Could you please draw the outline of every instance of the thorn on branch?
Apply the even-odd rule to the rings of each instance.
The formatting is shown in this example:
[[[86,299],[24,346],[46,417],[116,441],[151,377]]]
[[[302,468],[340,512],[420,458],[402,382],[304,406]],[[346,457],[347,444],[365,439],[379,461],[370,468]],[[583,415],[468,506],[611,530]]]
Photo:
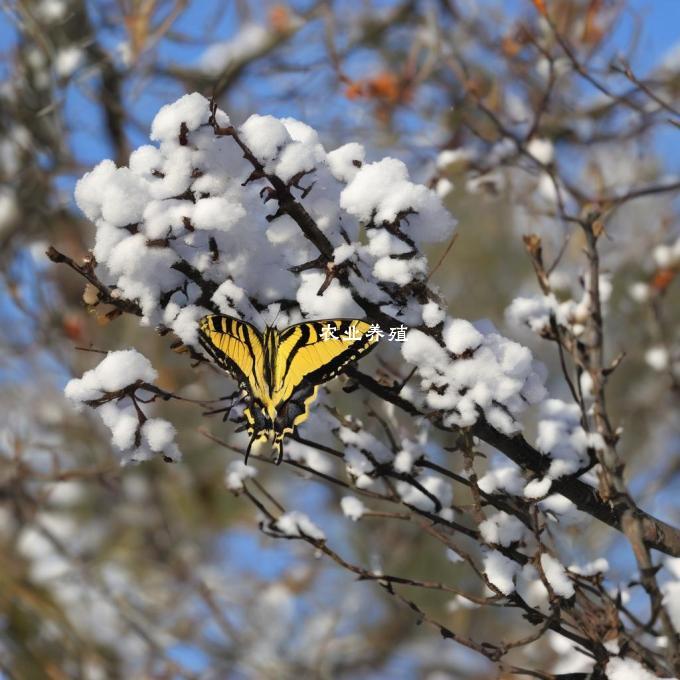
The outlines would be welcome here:
[[[311,191],[315,185],[317,181],[313,181],[307,188],[302,189],[301,198],[304,199]],[[302,187],[297,187],[300,188]]]
[[[152,248],[161,248],[169,246],[169,238],[161,238],[159,239],[147,239],[145,243],[146,246]]]
[[[255,168],[250,174],[244,182],[242,182],[242,186],[245,186],[251,182],[259,180],[265,178],[265,173],[261,169]]]
[[[188,127],[184,121],[180,124],[179,141],[180,146],[188,146],[188,131],[189,133]]]
[[[211,258],[214,263],[219,259],[219,252],[218,247],[216,241],[214,237],[210,237],[209,242],[209,249],[211,253]]]
[[[622,362],[626,355],[624,350],[617,355],[611,363],[609,367],[603,369],[601,373],[605,376],[608,376],[614,372]]]
[[[298,273],[309,270],[314,269],[325,269],[327,262],[327,258],[321,254],[320,256],[316,258],[305,263],[299,265],[295,265],[289,268],[290,273]]]
[[[265,204],[269,201],[276,198],[276,192],[271,186],[267,185],[260,190],[259,194]]]
[[[45,253],[50,260],[55,263],[62,263],[67,262],[68,258],[64,255],[58,251],[52,246],[50,246]]]
[[[82,265],[78,264],[71,258],[61,253],[51,245],[46,252],[46,256],[54,263],[63,263],[78,273],[97,289],[99,296],[99,301],[115,306],[118,311],[130,313],[140,317],[142,314],[140,306],[135,301],[122,298],[118,292],[101,282],[94,272],[94,268],[96,265],[96,259],[91,255],[85,258]]]
[[[235,131],[234,127],[230,125],[225,128],[220,127],[217,123],[216,118],[217,106],[217,102],[214,96],[211,97],[209,106],[210,114],[208,121],[208,125],[211,126],[216,136],[229,136],[233,135]]]
[[[336,266],[334,262],[327,262],[325,265],[326,275],[324,280],[317,292],[317,296],[322,296],[335,278],[340,278],[343,274],[346,268],[341,264],[340,266]]]
[[[266,218],[267,222],[272,222],[287,213],[279,206],[275,213],[267,215]]]

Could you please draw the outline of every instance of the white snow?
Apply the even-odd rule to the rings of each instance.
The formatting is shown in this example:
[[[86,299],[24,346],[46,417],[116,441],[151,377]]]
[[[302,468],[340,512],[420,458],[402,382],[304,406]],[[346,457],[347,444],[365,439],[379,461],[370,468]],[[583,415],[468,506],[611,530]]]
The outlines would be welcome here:
[[[379,280],[395,283],[401,286],[405,286],[414,279],[423,277],[426,272],[427,264],[424,258],[415,258],[406,260],[389,257],[382,257],[375,262],[372,274]]]
[[[527,147],[527,151],[539,162],[545,165],[551,163],[554,157],[554,146],[550,140],[542,138],[532,138]]]
[[[111,432],[112,444],[124,454],[123,463],[131,460],[138,461],[149,459],[156,453],[162,454],[165,459],[176,461],[181,460],[181,454],[175,442],[176,430],[172,424],[162,418],[147,418],[142,422],[129,396],[115,398],[98,406],[96,411]],[[134,349],[109,352],[96,367],[85,372],[81,378],[69,381],[64,390],[65,395],[77,406],[85,402],[99,399],[108,394],[115,394],[126,387],[135,386],[137,382],[152,383],[157,379],[157,373],[150,364],[149,360]]]
[[[514,543],[522,541],[525,538],[526,528],[518,518],[503,511],[499,511],[480,523],[479,530],[483,538],[487,543],[499,545],[507,547]]]
[[[539,333],[549,327],[550,315],[554,310],[556,302],[552,296],[542,297],[519,297],[514,299],[506,311],[506,319],[508,323],[514,326],[528,325],[534,332]]]
[[[630,286],[629,290],[629,294],[633,300],[639,303],[644,303],[649,299],[651,291],[650,287],[647,283],[641,282],[636,282]]]
[[[515,589],[515,580],[519,568],[517,564],[501,553],[495,550],[491,550],[484,555],[483,562],[483,570],[490,583],[505,595],[511,594]]]
[[[271,39],[271,33],[265,26],[254,23],[244,23],[236,35],[229,40],[212,45],[206,49],[200,59],[200,67],[207,73],[215,75],[229,68],[232,64],[242,61],[248,61],[263,49]]]
[[[74,402],[83,402],[101,397],[104,392],[117,392],[139,380],[151,383],[157,378],[157,373],[151,365],[148,359],[134,349],[109,352],[105,358],[93,369],[88,370],[80,379],[73,379],[65,386],[65,395]]]
[[[445,552],[446,557],[450,562],[455,563],[460,563],[464,561],[464,558],[460,555],[455,550],[451,548],[447,548]]]
[[[442,205],[436,194],[425,186],[413,183],[409,180],[407,168],[402,161],[389,157],[380,161],[363,165],[340,195],[340,206],[361,221],[367,223],[372,221],[377,225],[394,222],[399,214],[414,210],[418,214],[408,217],[409,225],[404,225],[404,230],[418,242],[440,241],[450,236],[455,226],[455,221]]]
[[[475,349],[483,343],[483,336],[469,321],[462,319],[450,319],[445,325],[443,333],[444,342],[449,350],[454,354],[458,355],[462,354],[467,350]]]
[[[40,19],[48,23],[55,23],[65,18],[68,10],[68,3],[64,0],[41,0],[35,7],[36,16]]]
[[[54,65],[57,75],[63,78],[66,78],[73,74],[80,65],[84,57],[83,51],[78,47],[72,45],[59,50],[54,57]]]
[[[276,528],[285,535],[295,537],[304,535],[318,541],[325,541],[325,533],[316,525],[312,521],[306,514],[298,511],[291,511],[281,515],[275,522]]]
[[[577,404],[569,404],[557,399],[548,399],[541,406],[541,411],[536,442],[537,448],[548,455],[552,460],[547,476],[554,480],[568,474],[572,474],[588,464],[588,448],[596,443],[594,437],[589,437],[580,424],[581,411]]]
[[[572,565],[568,568],[570,572],[586,576],[591,576],[600,573],[606,573],[609,569],[609,564],[607,558],[599,558],[582,565]]]
[[[438,325],[446,318],[446,311],[440,307],[435,301],[429,301],[422,306],[422,315],[423,323],[430,328]]]
[[[445,343],[463,354],[450,353],[431,336],[417,329],[410,330],[401,351],[405,359],[415,365],[421,380],[421,389],[427,393],[427,404],[432,408],[445,411],[444,425],[469,426],[476,423],[482,413],[492,426],[507,434],[512,434],[520,428],[517,418],[529,404],[540,402],[545,395],[544,381],[545,368],[534,362],[528,349],[498,334],[491,328],[484,328],[484,324],[473,325],[464,320],[447,320],[445,324]],[[471,356],[465,357],[465,350],[475,349]]]
[[[573,596],[575,592],[573,584],[564,567],[558,560],[547,553],[541,554],[541,565],[546,578],[551,587],[556,594],[565,598],[569,598]]]
[[[435,192],[437,196],[443,199],[455,188],[453,183],[447,178],[441,178],[437,180],[435,187]]]
[[[112,442],[120,451],[126,451],[133,448],[135,443],[135,438],[139,423],[138,418],[132,407],[122,408],[117,405],[113,402],[107,402],[98,408],[97,411],[105,425],[111,430]]]
[[[236,460],[229,463],[225,477],[225,480],[227,488],[232,491],[238,491],[243,489],[244,483],[245,480],[256,476],[258,471],[254,466],[248,465],[241,460]]]
[[[667,369],[669,365],[669,356],[665,347],[661,346],[655,346],[648,349],[645,353],[645,362],[655,371],[661,372]]]
[[[288,182],[297,174],[310,171],[314,169],[321,159],[317,147],[303,142],[292,142],[286,146],[280,154],[274,167],[274,171],[284,182]]]
[[[108,159],[99,163],[94,169],[87,173],[76,183],[75,192],[75,199],[78,206],[88,218],[93,221],[101,217],[102,197],[104,190],[108,185],[110,180],[116,171],[116,167],[114,162]]]
[[[292,140],[284,124],[273,116],[253,114],[242,124],[240,131],[244,142],[261,162],[266,162],[274,159],[282,148]]]
[[[359,520],[362,517],[366,510],[365,506],[361,500],[353,496],[344,496],[341,500],[341,508],[344,515],[348,518],[355,522]]]
[[[325,279],[325,275],[315,271],[301,273],[300,280],[300,285],[297,292],[297,300],[303,313],[311,318],[359,318],[363,317],[363,311],[353,299],[349,290],[341,285],[335,278],[321,296],[317,294]]]
[[[541,478],[537,478],[532,480],[526,484],[523,494],[526,499],[536,499],[545,497],[549,492],[552,485],[552,481],[548,476]]]
[[[605,670],[608,680],[663,680],[643,666],[636,660],[629,658],[614,657],[609,660],[606,666]]]
[[[200,199],[196,202],[192,215],[192,222],[195,228],[209,230],[214,229],[227,231],[239,222],[246,214],[245,208],[240,203],[221,196],[215,196]]]
[[[663,596],[662,602],[668,613],[674,627],[676,631],[680,631],[680,580],[675,580],[664,583],[661,589]]]
[[[12,228],[18,221],[20,214],[19,207],[14,192],[10,189],[4,187],[0,189],[0,235]]]
[[[477,157],[477,152],[470,148],[461,147],[457,149],[446,149],[440,152],[437,157],[436,164],[439,169],[449,169],[451,166],[464,165]]]
[[[501,490],[514,495],[521,495],[525,487],[525,481],[522,476],[519,468],[513,464],[493,468],[486,472],[478,481],[478,487],[484,492],[490,494]]]
[[[176,101],[161,108],[152,121],[150,136],[152,140],[159,141],[177,140],[181,124],[184,123],[189,131],[197,130],[201,126],[208,122],[209,111],[207,99],[201,94],[194,92],[183,96]],[[228,124],[228,118],[222,113],[218,119],[218,123],[223,126]]]
[[[413,469],[416,460],[421,457],[422,453],[417,447],[415,443],[409,440],[404,440],[402,443],[402,449],[397,452],[394,461],[394,468],[397,472],[406,473],[410,473]]]
[[[437,499],[441,505],[442,511],[448,508],[451,504],[453,497],[453,490],[451,484],[439,476],[432,474],[423,474],[416,479],[424,489],[431,495],[427,495],[417,487],[406,481],[400,481],[396,483],[396,489],[401,498],[404,503],[429,512],[436,512],[436,505],[433,498]]]
[[[174,440],[176,435],[176,431],[173,425],[164,419],[158,418],[151,418],[146,421],[142,427],[142,434],[146,439],[151,450],[157,452],[161,452],[168,448]]]
[[[444,365],[448,359],[445,351],[437,342],[434,338],[419,330],[413,329],[407,334],[407,338],[402,347],[402,354],[406,360],[418,366],[428,365],[433,367],[439,365]]]
[[[544,584],[536,567],[527,562],[522,568],[517,577],[517,592],[525,601],[530,606],[538,609],[544,613],[548,612],[550,608],[548,591]]]
[[[365,149],[361,144],[354,142],[343,145],[332,151],[327,154],[327,162],[334,177],[341,182],[348,183],[355,177],[359,170],[365,159]]]

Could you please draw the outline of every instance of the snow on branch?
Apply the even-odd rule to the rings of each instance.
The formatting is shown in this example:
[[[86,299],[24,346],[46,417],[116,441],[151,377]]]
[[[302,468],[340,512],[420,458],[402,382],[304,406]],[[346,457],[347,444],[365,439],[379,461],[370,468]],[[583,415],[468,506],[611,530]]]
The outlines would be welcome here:
[[[162,418],[148,417],[140,405],[154,401],[159,396],[168,397],[152,384],[157,378],[157,373],[150,364],[149,360],[134,349],[109,352],[96,367],[88,371],[80,379],[73,379],[65,386],[65,395],[78,407],[85,405],[95,408],[105,424],[111,431],[112,443],[123,454],[122,463],[146,461],[159,454],[167,463],[181,460],[181,453],[175,441],[176,431],[173,425]]]
[[[437,293],[427,283],[427,261],[418,248],[424,243],[446,240],[454,233],[455,222],[435,192],[411,181],[402,162],[390,158],[368,163],[362,145],[353,142],[327,152],[314,129],[295,119],[253,115],[238,128],[212,103],[196,92],[163,107],[152,122],[151,139],[158,144],[139,147],[130,156],[129,167],[116,167],[110,160],[101,163],[78,182],[75,201],[96,226],[92,257],[81,265],[52,248],[47,254],[82,274],[94,288],[93,304],[111,304],[117,312],[133,313],[163,334],[172,330],[194,359],[202,359],[197,341],[197,321],[208,312],[230,314],[259,325],[275,321],[281,327],[307,318],[365,316],[377,322],[408,327],[401,355],[415,367],[420,383],[389,387],[353,370],[348,371],[363,387],[412,414],[425,414],[442,429],[472,427],[475,434],[528,471],[526,498],[541,498],[551,490],[551,480],[560,478],[556,490],[582,510],[621,530],[622,512],[605,504],[571,473],[587,470],[591,456],[602,448],[600,439],[574,431],[569,466],[555,461],[567,459],[565,447],[531,447],[521,435],[525,409],[546,399],[545,373],[526,347],[499,334],[489,323],[449,318]],[[375,438],[366,446],[346,446],[347,472],[361,486],[369,486],[388,469],[398,478],[402,474],[394,465],[398,451],[383,453]],[[417,469],[410,474],[419,493],[412,498],[419,503],[428,502],[435,513],[446,511],[451,496]],[[654,546],[673,552],[680,548],[680,538],[665,524],[643,514],[643,531]],[[591,305],[593,281],[586,276],[582,307]],[[342,439],[348,428],[336,423],[331,429]],[[606,280],[598,278],[601,304],[607,290]],[[578,318],[578,305],[559,318]],[[399,487],[407,498],[416,492]],[[554,306],[543,317],[555,315]]]
[[[411,579],[356,565],[336,552],[313,518],[298,510],[288,510],[260,483],[255,466],[233,461],[226,472],[226,487],[252,502],[260,514],[260,529],[274,538],[305,542],[363,580],[373,580],[442,633],[507,669],[506,654],[550,632],[602,666],[609,658],[615,673],[622,667],[601,639],[585,632],[563,613],[610,607],[618,584],[604,583],[606,568],[567,566],[560,557],[565,547],[553,527],[563,529],[596,518],[628,536],[636,551],[644,585],[668,629],[672,585],[657,586],[648,549],[680,554],[679,532],[635,507],[622,485],[613,449],[617,435],[608,425],[603,407],[601,359],[601,322],[612,287],[597,265],[596,233],[589,222],[589,269],[581,279],[581,299],[558,302],[541,260],[538,240],[526,239],[543,294],[513,301],[507,318],[556,343],[579,361],[576,384],[565,374],[574,402],[548,398],[545,369],[521,343],[503,336],[490,322],[452,318],[438,292],[429,283],[429,265],[422,245],[450,241],[457,225],[435,191],[411,180],[406,166],[395,158],[367,161],[365,148],[353,141],[329,152],[315,130],[298,120],[253,114],[238,127],[215,103],[194,92],[160,109],[151,126],[151,143],[134,150],[126,168],[105,160],[78,182],[75,201],[95,226],[93,254],[81,265],[51,248],[49,256],[79,272],[90,284],[89,304],[113,306],[115,314],[131,313],[163,335],[172,332],[194,360],[203,360],[197,334],[199,320],[208,313],[230,314],[260,327],[267,323],[283,327],[306,319],[356,317],[404,329],[395,363],[408,365],[405,372],[386,366],[377,378],[350,366],[348,390],[359,385],[382,402],[380,410],[367,402],[363,418],[342,413],[332,406],[332,386],[320,393],[321,407],[295,433],[286,451],[286,463],[303,474],[343,488],[340,508],[354,522],[381,518],[412,523],[438,540],[485,588],[480,596],[443,584]],[[144,460],[158,453],[170,461],[180,458],[172,424],[146,415],[141,405],[171,396],[153,385],[157,373],[136,350],[111,352],[98,366],[66,386],[68,398],[97,409],[125,460]],[[398,587],[407,585],[455,594],[452,608],[490,604],[517,609],[537,630],[529,636],[498,645],[466,638],[429,616]],[[529,445],[524,423],[533,406],[538,413],[536,445]],[[448,444],[444,451],[430,436],[433,427],[446,433]],[[465,469],[455,473],[447,462],[447,453],[457,454]],[[550,161],[548,149],[534,145],[531,153]],[[487,470],[478,478],[478,458],[488,457]],[[210,412],[228,418],[235,409],[228,406]],[[395,415],[396,409],[410,416],[408,428]],[[208,436],[232,452],[241,448]],[[593,348],[590,358],[582,349],[586,337]]]

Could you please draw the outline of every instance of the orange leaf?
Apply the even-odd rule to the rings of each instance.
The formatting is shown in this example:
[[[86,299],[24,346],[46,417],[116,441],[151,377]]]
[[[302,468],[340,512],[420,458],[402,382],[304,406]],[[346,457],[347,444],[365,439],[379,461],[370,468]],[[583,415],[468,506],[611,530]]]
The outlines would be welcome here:
[[[348,84],[345,90],[345,95],[348,99],[353,100],[357,99],[364,96],[364,84],[360,81],[353,81]]]
[[[677,274],[676,270],[669,268],[662,268],[657,271],[652,279],[651,284],[652,287],[659,292],[663,292],[672,282]]]
[[[604,31],[600,26],[598,22],[598,13],[601,7],[601,0],[591,0],[588,6],[584,23],[582,37],[582,41],[586,44],[594,45],[600,42],[600,41],[604,35]]]
[[[547,10],[545,2],[545,0],[533,0],[533,3],[538,11],[538,12],[544,16],[547,16]]]
[[[371,95],[377,98],[384,99],[391,103],[395,103],[399,101],[400,95],[399,81],[396,75],[390,72],[384,71],[373,77],[369,82],[369,87]]]
[[[518,54],[522,47],[518,41],[514,38],[510,36],[505,36],[502,40],[501,47],[504,54],[509,57],[513,57]]]
[[[276,4],[269,10],[268,17],[269,24],[276,32],[283,33],[287,32],[290,27],[291,20],[289,8],[284,4]]]
[[[83,321],[80,316],[73,314],[67,314],[62,320],[62,328],[66,337],[73,341],[81,341],[83,336]]]

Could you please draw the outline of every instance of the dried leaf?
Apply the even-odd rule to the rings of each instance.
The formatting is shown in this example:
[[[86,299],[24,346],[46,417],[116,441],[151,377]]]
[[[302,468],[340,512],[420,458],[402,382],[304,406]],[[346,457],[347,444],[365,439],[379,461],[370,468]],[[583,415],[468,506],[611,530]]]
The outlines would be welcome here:
[[[539,13],[544,16],[547,16],[547,9],[546,5],[545,0],[532,0],[534,5]]]
[[[90,283],[86,283],[83,293],[82,298],[84,303],[89,306],[94,306],[98,304],[99,300],[99,291],[94,285]]]
[[[661,292],[665,291],[667,287],[671,284],[677,274],[676,270],[669,268],[662,268],[655,273],[650,284],[656,291]]]
[[[274,31],[281,33],[285,33],[291,28],[291,17],[289,8],[284,4],[280,3],[273,6],[268,13],[268,22]]]

